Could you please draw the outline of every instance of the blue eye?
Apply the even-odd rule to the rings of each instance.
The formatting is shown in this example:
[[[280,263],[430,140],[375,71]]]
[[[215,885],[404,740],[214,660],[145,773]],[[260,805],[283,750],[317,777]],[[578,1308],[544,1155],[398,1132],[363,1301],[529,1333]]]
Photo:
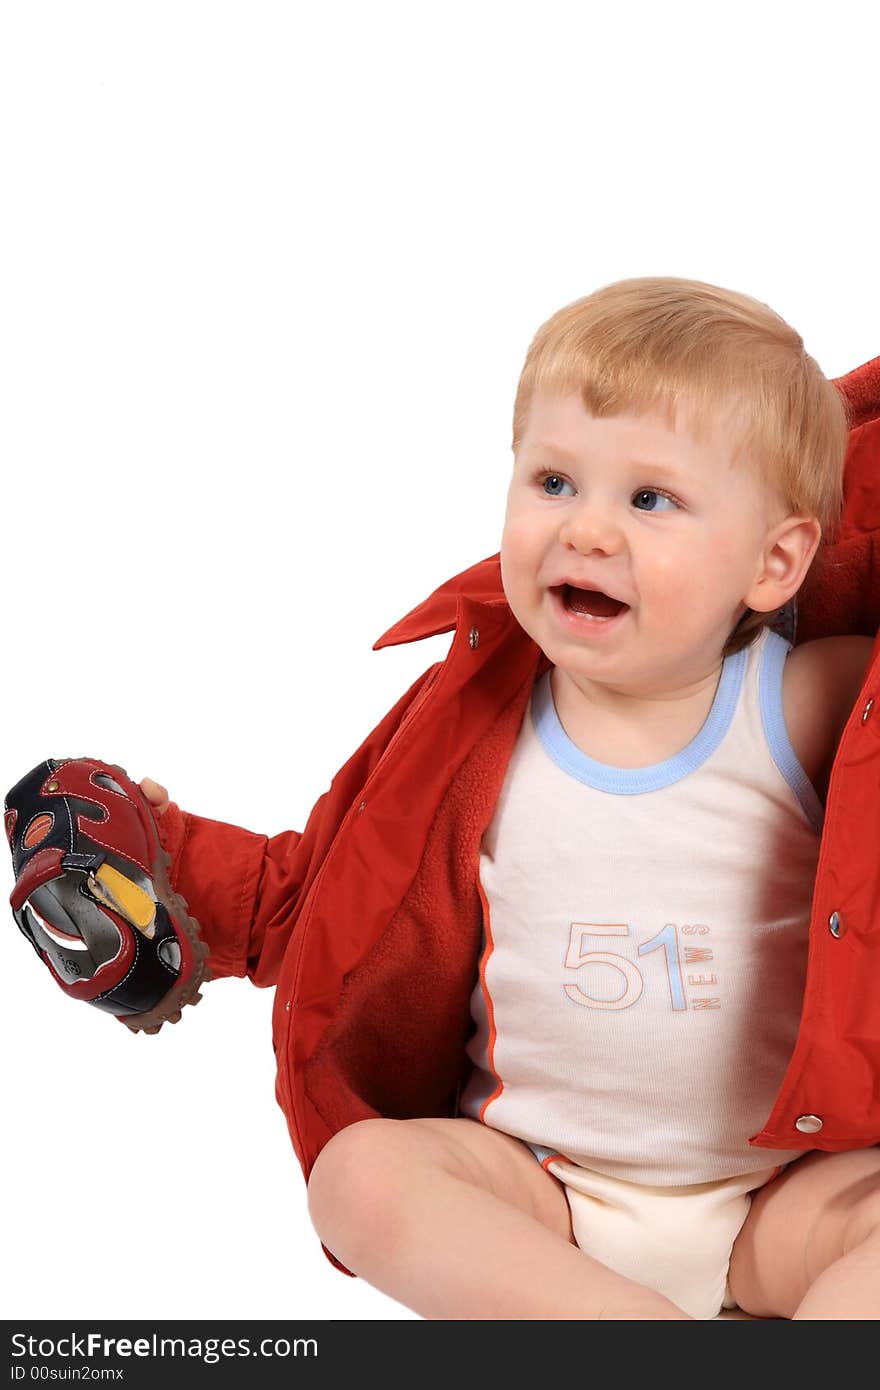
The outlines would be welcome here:
[[[669,502],[674,509],[679,509],[678,505],[670,495],[662,491],[655,489],[641,489],[634,494],[634,498],[657,497]],[[652,508],[648,510],[657,510]]]
[[[540,472],[535,477],[535,481],[539,484],[545,496],[552,498],[559,498],[568,495],[574,495],[575,489],[571,483],[560,475]],[[633,495],[633,499],[656,498],[662,499],[669,504],[668,508],[649,507],[640,509],[651,513],[668,509],[681,510],[680,505],[671,495],[660,489],[644,488],[636,491]],[[570,490],[569,494],[563,493],[567,486]]]
[[[547,495],[553,497],[558,497],[562,495],[561,491],[556,489],[572,485],[566,482],[568,481],[555,474],[553,475],[544,475],[542,484]],[[551,489],[548,485],[557,485]]]

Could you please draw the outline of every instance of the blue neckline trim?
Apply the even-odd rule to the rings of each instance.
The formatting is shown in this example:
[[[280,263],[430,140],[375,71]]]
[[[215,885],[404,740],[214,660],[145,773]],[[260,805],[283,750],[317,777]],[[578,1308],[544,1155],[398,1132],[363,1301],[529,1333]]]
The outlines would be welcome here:
[[[779,770],[786,779],[811,825],[821,835],[824,823],[825,810],[818,794],[798,759],[790,740],[785,722],[782,696],[783,668],[791,644],[771,630],[762,659],[759,675],[760,710],[765,734],[771,754]]]
[[[545,751],[563,771],[595,789],[626,795],[661,789],[692,773],[711,756],[728,731],[738,703],[753,644],[725,658],[711,709],[699,733],[683,750],[663,762],[642,768],[622,768],[590,758],[569,739],[561,724],[553,700],[549,669],[534,686],[531,699],[531,711],[536,733]],[[788,735],[783,708],[783,670],[792,643],[769,627],[763,633],[764,643],[759,655],[759,698],[761,717],[771,756],[792,790],[810,824],[821,836],[825,814],[822,802],[797,757]]]
[[[697,769],[717,748],[728,730],[736,708],[748,660],[748,647],[725,658],[710,712],[696,736],[682,751],[659,763],[642,768],[622,768],[592,759],[568,737],[558,717],[550,683],[551,669],[544,673],[533,689],[531,708],[536,733],[546,752],[562,770],[595,789],[627,795],[637,794],[660,789],[674,783]]]

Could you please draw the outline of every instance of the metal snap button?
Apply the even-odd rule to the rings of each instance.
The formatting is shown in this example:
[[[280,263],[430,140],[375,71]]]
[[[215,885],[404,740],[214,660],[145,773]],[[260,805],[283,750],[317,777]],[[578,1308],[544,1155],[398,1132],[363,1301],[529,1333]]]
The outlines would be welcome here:
[[[59,788],[59,783],[54,780],[47,783],[47,791],[52,792],[57,792]]]
[[[357,809],[358,814],[362,813],[365,809],[367,804],[366,800],[362,800]]]
[[[861,720],[862,724],[866,722],[874,703],[873,697],[868,700],[868,701],[864,709]]]
[[[840,917],[839,913],[835,911],[831,915],[829,919],[829,929],[832,936],[838,939],[845,934],[846,928]]]
[[[478,646],[479,642],[479,629],[475,626],[471,626],[468,636],[469,645],[472,650]]]
[[[824,1124],[823,1120],[819,1116],[808,1114],[800,1117],[795,1121],[795,1128],[804,1133],[816,1133],[822,1129]]]

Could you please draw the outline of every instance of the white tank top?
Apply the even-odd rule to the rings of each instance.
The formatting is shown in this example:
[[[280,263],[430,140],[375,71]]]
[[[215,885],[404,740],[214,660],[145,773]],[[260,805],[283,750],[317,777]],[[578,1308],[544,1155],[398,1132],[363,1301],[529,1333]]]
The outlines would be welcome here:
[[[541,1160],[552,1152],[603,1173],[652,1185],[681,1185],[731,1177],[768,1167],[768,1150],[748,1146],[772,1108],[796,1040],[805,980],[808,932],[824,810],[788,739],[782,707],[782,674],[791,643],[767,627],[750,646],[725,659],[710,714],[696,737],[677,755],[650,767],[621,769],[589,758],[567,738],[554,708],[549,671],[536,683],[480,853],[480,888],[484,909],[484,945],[470,1007],[476,1028],[466,1048],[475,1066],[460,1099],[459,1113],[526,1140]],[[785,1163],[803,1151],[772,1151],[772,1162]]]

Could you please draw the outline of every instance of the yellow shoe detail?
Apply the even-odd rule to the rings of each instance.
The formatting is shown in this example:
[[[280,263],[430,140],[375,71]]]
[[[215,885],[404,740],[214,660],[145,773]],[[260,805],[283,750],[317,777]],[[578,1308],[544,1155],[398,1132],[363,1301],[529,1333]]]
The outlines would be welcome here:
[[[156,927],[155,902],[143,889],[105,862],[95,874],[89,874],[87,882],[90,891],[96,899],[104,902],[137,928],[150,940],[154,936]]]

